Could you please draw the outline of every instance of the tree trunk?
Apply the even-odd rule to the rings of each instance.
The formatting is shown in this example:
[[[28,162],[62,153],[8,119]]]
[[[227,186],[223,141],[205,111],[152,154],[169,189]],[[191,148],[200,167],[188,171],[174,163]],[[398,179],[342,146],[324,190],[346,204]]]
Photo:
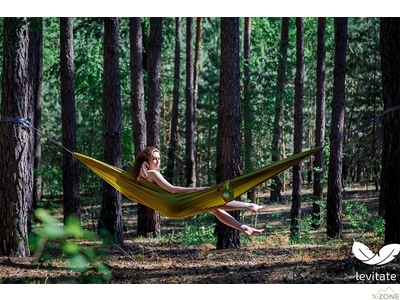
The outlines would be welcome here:
[[[35,128],[41,128],[41,114],[42,92],[43,55],[43,43],[42,22],[42,18],[30,18],[29,43],[29,65],[28,69],[30,106],[33,108],[33,124]],[[32,212],[37,207],[42,195],[42,180],[40,175],[34,174],[34,182],[32,204],[31,206],[28,224],[28,231],[31,232],[31,220],[34,218]],[[41,136],[39,132],[34,131],[34,170],[38,169],[41,165]]]
[[[159,148],[160,144],[160,93],[161,71],[162,30],[162,18],[152,18],[150,20],[150,35],[148,61],[148,96],[147,119],[147,142],[148,146],[153,146]],[[142,205],[138,204],[138,235],[146,237],[149,232],[155,237],[160,236],[161,232],[160,223],[160,214],[152,209]]]
[[[179,113],[178,109],[180,93],[179,89],[180,85],[180,63],[181,41],[182,37],[181,30],[181,18],[177,17],[175,20],[175,51],[174,74],[173,97],[173,102],[171,120],[171,129],[170,144],[168,152],[168,160],[166,172],[165,176],[168,181],[174,184],[174,180],[175,174],[174,170],[175,164],[176,150],[178,142],[178,136],[177,129]]]
[[[348,18],[334,18],[335,36],[334,73],[334,82],[332,106],[332,114],[330,140],[330,158],[328,180],[327,207],[327,236],[333,238],[342,238],[342,232],[343,228],[342,219],[342,203],[341,199],[342,181],[342,159],[343,139],[342,139],[344,123],[345,103],[345,86],[346,64],[347,36],[347,30]]]
[[[104,161],[107,163],[117,167],[121,167],[121,138],[122,112],[119,71],[119,18],[104,18],[104,92],[105,114],[104,149]],[[106,235],[106,237],[116,243],[123,244],[122,207],[122,194],[105,181],[103,184],[103,196],[98,228],[100,235]]]
[[[197,21],[196,30],[195,52],[194,61],[194,66],[193,95],[193,99],[195,107],[195,109],[197,105],[198,89],[198,82],[199,62],[201,34],[201,24],[203,20],[203,18],[202,17],[198,17],[196,21]]]
[[[384,204],[384,213],[386,222],[385,229],[385,244],[400,243],[400,139],[400,111],[396,110],[385,114],[382,118],[383,129],[382,160],[382,171],[380,187],[380,202]],[[381,31],[380,35],[381,41],[381,56],[383,95],[384,111],[400,105],[400,59],[399,55],[400,47],[400,18],[387,18],[385,17],[381,19]]]
[[[294,126],[294,154],[302,153],[303,129],[303,96],[304,74],[304,18],[296,18],[296,62],[295,93]],[[292,195],[291,218],[291,238],[294,239],[299,238],[300,230],[299,226],[301,218],[301,201],[302,197],[301,190],[302,187],[301,162],[293,166],[293,186]]]
[[[195,170],[194,147],[194,133],[195,117],[194,94],[194,76],[193,53],[193,18],[187,18],[186,43],[186,111],[185,115],[186,123],[186,129],[185,133],[186,141],[185,155],[186,175],[187,186],[196,186],[196,174]]]
[[[283,122],[284,95],[286,87],[286,70],[288,46],[289,26],[290,17],[283,17],[282,20],[281,39],[278,60],[277,90],[274,120],[274,125],[272,141],[272,162],[281,160],[283,132],[282,128]],[[273,202],[282,200],[281,194],[282,184],[281,179],[279,175],[272,178],[273,184],[271,188],[271,197],[270,197]]]
[[[144,93],[143,66],[143,49],[142,40],[143,38],[141,20],[140,16],[134,18],[130,18],[130,60],[131,82],[131,93],[132,115],[132,130],[134,139],[135,155],[139,154],[147,145],[147,136],[146,121],[144,101],[145,96]]]
[[[253,119],[251,99],[250,75],[250,64],[251,42],[251,20],[250,16],[245,18],[244,33],[244,75],[243,98],[243,108],[244,130],[244,148],[245,172],[253,171],[253,161],[254,163],[253,154],[252,126]],[[247,192],[247,197],[252,201],[254,201],[254,188]]]
[[[197,17],[196,22],[196,32],[194,61],[193,82],[193,95],[194,117],[194,122],[193,127],[196,131],[196,123],[195,125],[197,106],[198,93],[199,77],[199,72],[200,62],[199,64],[200,56],[200,52],[201,30],[201,24],[204,18],[200,17]],[[198,179],[199,175],[197,172],[197,164],[195,152],[196,146],[193,141],[193,150],[194,172],[194,176],[196,181],[196,185],[201,186]]]
[[[325,138],[325,109],[326,87],[325,77],[326,63],[325,36],[326,38],[326,18],[318,18],[318,29],[317,36],[318,34],[317,55],[317,90],[315,130],[315,148],[323,145]],[[324,154],[322,151],[315,154],[314,170],[313,193],[314,200],[313,205],[313,228],[316,229],[321,226],[322,218],[321,207],[320,203],[324,200],[323,193],[324,188],[322,180],[324,176],[325,162]]]
[[[74,85],[74,62],[73,39],[73,18],[66,18],[60,18],[60,43],[61,85],[62,142],[63,146],[72,151],[76,151],[77,146],[76,135],[76,117],[75,108]],[[65,151],[63,153],[63,199],[64,223],[68,217],[80,218],[80,201],[79,188],[78,165],[77,160],[69,153]]]
[[[30,253],[28,239],[28,221],[33,194],[33,133],[31,129],[9,122],[0,122],[0,242],[0,256],[11,256],[28,257]],[[33,110],[30,106],[28,95],[28,50],[29,40],[28,27],[26,18],[3,18],[3,31],[4,35],[2,85],[2,100],[1,115],[8,117],[18,117],[33,121]]]
[[[150,20],[150,36],[148,54],[148,98],[147,121],[147,138],[148,146],[153,146],[158,148],[160,145],[160,97],[161,75],[161,62],[162,40],[162,18],[152,18]]]
[[[239,46],[239,22],[238,18],[221,18],[221,64],[220,83],[218,113],[217,148],[217,182],[220,183],[228,179],[236,177],[241,173],[240,166],[240,131],[241,123],[240,100],[240,79]],[[240,246],[239,231],[225,225],[217,220],[216,232],[217,236],[217,249],[235,248]],[[230,212],[237,220],[239,217],[239,211]]]

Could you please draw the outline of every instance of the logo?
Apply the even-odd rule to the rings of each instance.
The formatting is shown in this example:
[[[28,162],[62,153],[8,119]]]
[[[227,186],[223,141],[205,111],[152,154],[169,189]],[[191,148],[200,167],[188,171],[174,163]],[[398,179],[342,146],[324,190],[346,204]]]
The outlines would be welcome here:
[[[352,248],[352,251],[356,258],[366,264],[371,265],[383,265],[388,263],[395,259],[400,252],[400,244],[389,244],[382,247],[377,254],[372,251],[365,245],[362,243],[354,241]]]
[[[231,194],[230,191],[224,191],[222,194],[222,199],[223,197],[224,201],[228,202],[231,198]]]
[[[385,290],[381,289],[376,293],[372,295],[372,299],[399,299],[399,294],[394,291],[391,287],[387,287]]]

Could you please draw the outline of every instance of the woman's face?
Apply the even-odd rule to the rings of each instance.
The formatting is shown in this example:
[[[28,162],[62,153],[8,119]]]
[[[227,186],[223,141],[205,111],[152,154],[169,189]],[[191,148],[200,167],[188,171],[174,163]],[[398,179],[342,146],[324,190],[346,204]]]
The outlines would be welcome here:
[[[155,170],[159,169],[160,165],[160,153],[157,151],[155,151],[150,158],[148,164],[149,162],[149,170]]]

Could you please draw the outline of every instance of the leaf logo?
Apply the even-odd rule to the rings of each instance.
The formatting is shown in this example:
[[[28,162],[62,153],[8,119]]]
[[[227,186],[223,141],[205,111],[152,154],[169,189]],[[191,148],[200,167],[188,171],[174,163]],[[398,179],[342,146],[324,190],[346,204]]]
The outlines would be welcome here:
[[[373,253],[367,246],[362,243],[354,241],[352,248],[352,251],[355,256],[364,263],[370,265],[383,265],[388,263],[392,261],[400,252],[400,244],[389,244],[384,246],[379,250],[378,254]]]

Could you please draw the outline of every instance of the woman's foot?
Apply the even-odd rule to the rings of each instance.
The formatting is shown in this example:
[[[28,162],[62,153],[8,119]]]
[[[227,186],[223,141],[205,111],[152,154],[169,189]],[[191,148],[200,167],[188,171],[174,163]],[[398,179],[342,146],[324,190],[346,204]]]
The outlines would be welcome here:
[[[247,236],[257,236],[261,234],[264,230],[262,229],[257,229],[250,227],[246,225],[242,225],[241,228],[242,232]]]

